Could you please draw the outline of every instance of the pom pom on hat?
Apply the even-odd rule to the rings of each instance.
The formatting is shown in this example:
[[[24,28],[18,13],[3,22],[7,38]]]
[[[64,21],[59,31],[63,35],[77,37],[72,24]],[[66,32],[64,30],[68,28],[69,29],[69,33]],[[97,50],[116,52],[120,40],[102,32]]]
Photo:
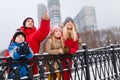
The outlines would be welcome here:
[[[56,30],[60,30],[62,33],[62,29],[58,26],[53,26],[50,31],[50,35],[51,34]]]

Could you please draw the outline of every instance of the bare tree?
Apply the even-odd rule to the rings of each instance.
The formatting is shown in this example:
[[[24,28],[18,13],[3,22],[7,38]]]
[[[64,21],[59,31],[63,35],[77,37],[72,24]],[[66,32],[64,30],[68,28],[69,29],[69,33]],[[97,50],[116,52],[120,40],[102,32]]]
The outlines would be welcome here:
[[[94,48],[106,46],[112,44],[110,43],[115,44],[116,44],[120,43],[119,39],[120,41],[120,27],[110,27],[112,28],[97,30],[89,30],[87,29],[85,30],[81,33],[80,33],[82,40],[82,42],[87,44],[88,46],[88,48]]]

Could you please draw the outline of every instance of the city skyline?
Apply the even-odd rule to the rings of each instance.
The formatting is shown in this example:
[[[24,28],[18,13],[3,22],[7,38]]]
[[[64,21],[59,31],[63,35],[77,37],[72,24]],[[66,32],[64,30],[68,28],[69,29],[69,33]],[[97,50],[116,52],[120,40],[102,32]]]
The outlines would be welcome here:
[[[75,23],[77,26],[77,31],[78,33],[82,32],[86,29],[93,30],[97,29],[97,25],[96,16],[95,8],[90,6],[86,6],[82,8],[73,19]],[[38,4],[38,21],[39,23],[41,19],[40,19],[45,11],[47,10],[46,8],[48,8],[48,15],[49,15],[50,19],[50,27],[53,27],[55,25],[61,25],[61,5],[59,0],[47,0],[47,5],[43,4]]]

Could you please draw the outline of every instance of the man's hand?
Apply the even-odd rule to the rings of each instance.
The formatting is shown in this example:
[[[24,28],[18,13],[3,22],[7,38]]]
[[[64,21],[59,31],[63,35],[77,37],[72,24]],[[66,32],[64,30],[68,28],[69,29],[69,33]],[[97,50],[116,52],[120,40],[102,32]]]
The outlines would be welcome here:
[[[47,20],[49,20],[50,19],[48,15],[48,12],[47,11],[43,14],[42,19]]]

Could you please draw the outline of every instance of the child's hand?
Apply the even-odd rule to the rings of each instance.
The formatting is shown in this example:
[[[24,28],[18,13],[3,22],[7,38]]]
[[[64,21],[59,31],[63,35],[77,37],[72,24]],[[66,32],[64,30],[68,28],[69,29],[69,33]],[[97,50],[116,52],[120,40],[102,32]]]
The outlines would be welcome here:
[[[70,50],[69,47],[65,46],[63,50],[64,53],[69,53]]]
[[[61,48],[58,49],[59,53],[63,53],[63,49]]]

